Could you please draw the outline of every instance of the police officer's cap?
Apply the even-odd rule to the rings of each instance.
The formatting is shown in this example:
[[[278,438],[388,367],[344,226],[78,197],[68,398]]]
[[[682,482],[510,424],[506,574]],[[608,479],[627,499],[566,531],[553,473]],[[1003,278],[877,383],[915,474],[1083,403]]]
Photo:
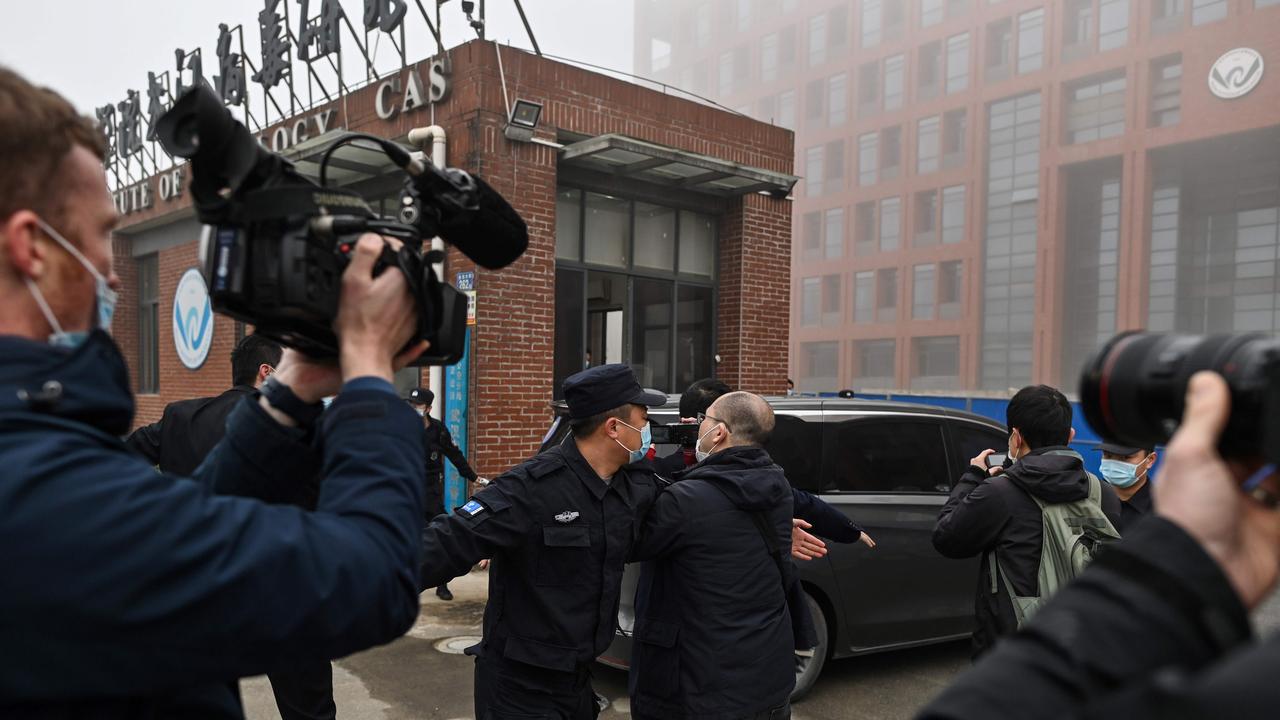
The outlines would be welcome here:
[[[562,386],[571,419],[585,419],[627,404],[634,404],[656,407],[664,405],[668,399],[664,394],[641,388],[633,372],[628,366],[620,364],[606,364],[584,370],[565,379]]]
[[[408,402],[413,404],[432,405],[434,400],[434,395],[432,391],[428,389],[419,387],[414,389],[409,393]]]
[[[1104,442],[1098,445],[1097,450],[1100,452],[1126,457],[1132,456],[1140,451],[1152,452],[1154,448],[1147,448],[1128,446],[1115,443]]]

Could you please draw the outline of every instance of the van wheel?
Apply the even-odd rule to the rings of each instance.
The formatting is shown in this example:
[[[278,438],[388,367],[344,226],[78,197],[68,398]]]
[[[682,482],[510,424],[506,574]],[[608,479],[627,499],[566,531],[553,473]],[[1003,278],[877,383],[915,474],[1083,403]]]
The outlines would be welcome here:
[[[796,683],[790,700],[795,701],[806,696],[815,684],[824,666],[830,650],[830,641],[827,622],[822,608],[809,593],[805,591],[805,600],[811,614],[819,645],[810,652],[796,652]]]

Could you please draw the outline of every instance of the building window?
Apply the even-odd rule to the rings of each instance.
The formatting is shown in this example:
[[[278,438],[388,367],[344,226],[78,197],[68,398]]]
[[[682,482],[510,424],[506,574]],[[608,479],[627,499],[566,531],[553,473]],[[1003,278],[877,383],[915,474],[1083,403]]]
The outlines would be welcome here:
[[[1260,8],[1280,5],[1280,0],[1254,0],[1254,8]]]
[[[877,271],[877,322],[895,322],[897,313],[897,268],[886,268]]]
[[[1104,51],[1124,46],[1127,42],[1129,14],[1129,0],[1100,0],[1099,13],[1099,50]]]
[[[953,320],[960,319],[963,287],[962,261],[956,260],[941,263],[939,267],[938,290],[938,319],[943,320]]]
[[[959,338],[955,336],[917,338],[913,340],[914,351],[914,365],[911,385],[912,389],[929,390],[951,390],[959,388]]]
[[[839,53],[843,52],[848,42],[848,11],[846,7],[838,6],[828,12],[828,59],[838,57]]]
[[[1228,13],[1228,0],[1192,0],[1192,11],[1191,16],[1192,24],[1198,26],[1225,19]]]
[[[839,344],[835,342],[810,342],[801,344],[800,349],[801,358],[799,386],[802,391],[811,392],[832,392],[837,391],[839,359]]]
[[[718,73],[718,92],[721,97],[731,94],[734,88],[734,63],[735,55],[733,51],[722,52],[719,58]]]
[[[861,16],[861,46],[865,49],[875,47],[881,43],[883,28],[883,9],[884,0],[863,0]]]
[[[859,118],[873,115],[879,111],[879,81],[880,69],[878,63],[870,62],[859,67],[859,85],[858,89],[859,107]]]
[[[921,47],[918,54],[917,85],[917,99],[922,100],[932,99],[938,95],[942,72],[942,44],[936,40]]]
[[[630,262],[631,230],[630,202],[626,199],[596,193],[586,192],[585,197],[585,248],[584,259],[585,263],[626,268]]]
[[[1152,34],[1162,34],[1176,31],[1182,27],[1185,0],[1153,0],[1152,15]]]
[[[736,15],[737,29],[740,33],[750,28],[752,21],[752,11],[755,0],[737,0]]]
[[[981,281],[983,304],[979,376],[982,389],[1004,391],[1029,384],[1031,377],[1035,292],[1041,99],[1039,92],[992,102],[988,111],[988,146],[986,230]]]
[[[806,83],[805,94],[806,116],[806,128],[819,128],[824,127],[825,117],[825,104],[827,92],[825,80],[819,79]]]
[[[712,24],[712,9],[709,2],[703,2],[696,7],[694,13],[694,35],[695,43],[698,48],[706,47],[709,43],[711,38]]]
[[[1152,195],[1151,209],[1150,260],[1150,275],[1147,328],[1159,332],[1172,332],[1175,328],[1175,319],[1178,297],[1180,189],[1177,185],[1154,188]]]
[[[826,157],[825,165],[826,173],[824,184],[825,192],[830,193],[842,192],[844,188],[845,144],[843,139],[827,143],[825,147]]]
[[[942,190],[942,244],[954,244],[963,242],[965,233],[965,186],[948,186]]]
[[[1157,60],[1152,62],[1151,114],[1150,127],[1161,127],[1175,125],[1180,121],[1180,89],[1182,74],[1181,54]]]
[[[1077,144],[1123,135],[1125,126],[1124,120],[1126,79],[1123,74],[1109,74],[1091,77],[1069,86],[1064,127],[1067,144]]]
[[[138,365],[137,378],[139,394],[150,394],[159,392],[159,273],[158,254],[154,253],[136,258],[136,268],[138,288]]]
[[[875,271],[861,271],[854,274],[854,323],[872,323],[875,319]]]
[[[939,165],[941,118],[936,115],[919,120],[917,124],[917,174],[923,174],[938,171]]]
[[[941,23],[944,18],[945,4],[944,0],[920,0],[920,26],[926,28]]]
[[[902,108],[905,82],[905,57],[900,54],[884,59],[884,109],[889,110]]]
[[[827,61],[827,17],[825,13],[811,17],[808,22],[808,63],[810,67],[821,65]]]
[[[835,127],[842,125],[847,121],[848,101],[847,87],[848,83],[848,76],[844,73],[840,73],[829,78],[827,82],[827,100],[828,126]]]
[[[787,90],[780,93],[778,97],[778,110],[777,118],[779,126],[789,129],[794,130],[796,126],[795,94],[795,90]]]
[[[884,0],[884,40],[896,40],[902,37],[905,24],[905,0]]]
[[[808,277],[801,280],[801,325],[807,327],[819,325],[821,320],[820,309],[822,288],[821,287],[821,277]]]
[[[962,109],[946,112],[943,117],[942,128],[942,168],[947,169],[963,166],[965,160],[966,111]]]
[[[937,224],[938,211],[936,190],[928,190],[915,193],[914,198],[913,247],[925,247],[936,245],[938,241]]]
[[[844,248],[844,225],[845,211],[843,207],[825,210],[823,214],[824,257],[830,259],[842,257]]]
[[[674,209],[640,202],[634,204],[634,230],[635,236],[634,267],[651,270],[671,272],[675,269],[675,245],[677,214]]]
[[[986,37],[986,51],[985,74],[988,81],[1002,80],[1009,77],[1012,60],[1012,54],[1013,40],[1011,19],[1006,18],[987,25]]]
[[[864,256],[873,254],[877,251],[878,241],[876,230],[876,204],[872,200],[858,204],[855,208],[855,256]]]
[[[858,165],[859,171],[859,186],[869,186],[877,183],[879,162],[878,155],[878,134],[874,132],[861,135],[858,139],[859,155]]]
[[[581,260],[581,214],[582,208],[581,191],[576,189],[560,189],[557,193],[556,234],[556,258],[577,261]]]
[[[824,165],[826,151],[824,146],[816,146],[806,149],[806,196],[811,197],[818,197],[824,193],[824,183],[826,172]]]
[[[882,134],[881,169],[880,177],[882,181],[897,178],[900,172],[902,152],[902,127],[895,126],[884,130]]]
[[[1039,9],[1021,14],[1018,18],[1018,57],[1017,70],[1018,74],[1023,74],[1040,69],[1043,65],[1044,43],[1044,21],[1045,13],[1043,9]]]
[[[858,371],[855,377],[862,388],[870,387],[887,389],[895,387],[895,340],[890,339],[859,341],[855,343],[858,360]]]
[[[920,264],[913,267],[913,296],[912,319],[919,320],[928,320],[933,318],[935,297],[935,281],[936,267],[932,264]]]
[[[1093,0],[1068,0],[1065,8],[1063,30],[1063,60],[1070,60],[1088,53],[1092,49],[1093,27]]]
[[[1121,162],[1117,157],[1107,161],[1074,166],[1066,170],[1065,199],[1066,204],[1064,238],[1071,251],[1065,256],[1065,296],[1072,299],[1063,306],[1061,351],[1062,383],[1074,381],[1089,356],[1116,332],[1117,326],[1117,277],[1120,234],[1121,192]]]
[[[670,67],[672,45],[668,42],[658,38],[651,38],[650,43],[650,68],[651,72],[660,72]]]
[[[842,322],[841,283],[841,275],[827,275],[822,278],[822,326],[839,326]]]
[[[802,220],[801,247],[801,259],[807,261],[822,259],[823,253],[822,229],[820,212],[815,212],[804,213]]]
[[[779,48],[779,33],[771,33],[762,37],[761,46],[761,81],[766,83],[774,81],[778,76],[779,60],[778,56]]]
[[[879,248],[881,252],[897,250],[900,244],[901,222],[901,214],[900,199],[896,197],[880,199],[879,228]]]
[[[967,89],[969,82],[969,33],[960,34],[947,39],[947,66],[946,93],[950,94]]]

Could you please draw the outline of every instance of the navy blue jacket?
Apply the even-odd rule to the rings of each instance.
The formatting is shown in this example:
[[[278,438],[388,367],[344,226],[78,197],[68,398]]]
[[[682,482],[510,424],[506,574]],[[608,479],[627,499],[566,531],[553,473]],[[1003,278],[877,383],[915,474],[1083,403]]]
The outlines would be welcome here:
[[[632,711],[637,717],[718,719],[742,718],[785,705],[794,687],[794,637],[785,588],[793,581],[794,571],[789,554],[792,511],[792,492],[783,472],[762,448],[734,447],[715,454],[683,474],[658,497],[644,523],[634,556],[646,562],[636,596],[636,624],[630,676]],[[765,514],[768,528],[776,534],[774,557],[752,515]]]
[[[98,331],[73,352],[10,336],[0,336],[0,532],[4,569],[0,574],[0,718],[243,717],[233,680],[286,667],[295,659],[335,658],[397,638],[413,624],[418,606],[416,579],[422,511],[422,436],[419,419],[384,381],[362,378],[349,383],[324,416],[315,436],[279,425],[248,399],[230,415],[226,437],[190,479],[162,475],[120,441],[131,425],[134,407],[123,358],[107,335]],[[214,493],[253,493],[271,485],[305,482],[318,469],[324,480],[316,512]]]

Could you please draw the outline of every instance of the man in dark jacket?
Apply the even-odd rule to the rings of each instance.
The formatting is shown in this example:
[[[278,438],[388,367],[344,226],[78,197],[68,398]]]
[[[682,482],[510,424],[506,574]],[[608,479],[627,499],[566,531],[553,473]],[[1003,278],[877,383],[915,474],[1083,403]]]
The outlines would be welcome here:
[[[238,342],[231,355],[233,387],[218,396],[177,401],[166,406],[160,421],[140,428],[130,435],[126,443],[158,467],[161,472],[174,477],[191,475],[225,435],[227,418],[234,409],[255,393],[280,364],[283,351],[280,345],[264,336],[248,335]],[[298,659],[291,667],[272,672],[268,676],[282,720],[332,720],[336,715],[330,662],[325,658]],[[319,495],[318,476],[304,482],[266,486],[252,495],[267,502],[293,505],[309,510],[314,509]]]
[[[1158,459],[1153,447],[1142,448],[1122,445],[1117,443],[1103,442],[1097,448],[1102,454],[1100,474],[1114,489],[1121,503],[1121,521],[1117,528],[1122,534],[1132,528],[1139,519],[1151,513],[1153,506],[1150,479],[1150,472]]]
[[[1042,549],[1042,513],[1033,496],[1048,504],[1079,501],[1089,497],[1090,480],[1079,455],[1067,447],[1074,435],[1070,402],[1056,389],[1041,385],[1022,388],[1009,402],[1006,421],[1010,431],[1008,457],[1013,463],[1007,468],[987,468],[987,457],[996,451],[988,449],[973,459],[940,512],[933,536],[934,547],[947,558],[964,558],[981,555],[975,602],[976,623],[972,641],[975,658],[989,650],[999,637],[1015,632],[1017,624],[1012,601],[1002,582],[990,575],[989,555],[993,552],[1018,596],[1039,597],[1038,575]],[[1114,526],[1120,520],[1120,506],[1114,492],[1104,483],[1101,488],[1102,510]]]
[[[231,356],[233,386],[219,395],[172,402],[165,407],[161,420],[135,430],[126,441],[130,448],[143,455],[163,472],[176,475],[190,475],[222,438],[228,414],[246,397],[252,395],[279,364],[283,350],[278,344],[262,336],[248,335],[238,342]]]
[[[281,669],[299,657],[340,657],[399,637],[417,617],[416,567],[421,546],[421,431],[390,383],[395,368],[424,351],[424,342],[396,358],[417,326],[413,303],[401,273],[372,274],[384,241],[368,234],[360,239],[343,279],[340,310],[334,324],[340,343],[339,363],[325,366],[287,352],[275,375],[279,387],[233,410],[225,439],[191,479],[163,476],[120,441],[132,424],[134,405],[124,360],[108,334],[119,280],[112,268],[111,230],[118,216],[105,183],[101,134],[62,97],[0,67],[0,140],[6,170],[0,181],[0,468],[0,547],[4,548],[3,590],[0,594],[0,718],[242,718],[235,679]],[[265,485],[304,482],[321,472],[323,489],[316,513],[226,495]],[[318,422],[320,397],[339,396]]]
[[[1216,449],[1230,414],[1230,392],[1220,376],[1202,371],[1189,384],[1182,426],[1169,443],[1156,496],[1155,513],[1108,550],[1031,619],[1023,631],[1007,639],[939,696],[919,716],[928,720],[1020,720],[1024,718],[1123,718],[1127,720],[1170,720],[1222,718],[1260,720],[1276,717],[1280,694],[1275,678],[1280,662],[1280,635],[1259,643],[1253,641],[1247,613],[1271,594],[1280,571],[1280,491],[1273,467],[1258,469],[1257,463],[1223,462]]]
[[[425,462],[425,522],[429,523],[434,517],[448,511],[444,506],[444,458],[448,458],[463,478],[470,482],[478,481],[478,476],[469,464],[464,454],[455,443],[446,425],[431,416],[431,408],[435,398],[431,390],[424,388],[415,388],[409,393],[408,401],[423,419]],[[434,591],[441,600],[450,601],[454,598],[447,583],[441,583]]]
[[[659,496],[644,523],[635,556],[646,560],[636,599],[636,625],[630,677],[631,710],[634,717],[652,719],[789,718],[789,698],[795,684],[795,640],[786,596],[795,571],[786,551],[790,537],[792,511],[791,488],[782,471],[762,448],[774,426],[773,411],[763,397],[736,391],[715,400],[701,423],[698,452],[702,462],[684,473]]]

